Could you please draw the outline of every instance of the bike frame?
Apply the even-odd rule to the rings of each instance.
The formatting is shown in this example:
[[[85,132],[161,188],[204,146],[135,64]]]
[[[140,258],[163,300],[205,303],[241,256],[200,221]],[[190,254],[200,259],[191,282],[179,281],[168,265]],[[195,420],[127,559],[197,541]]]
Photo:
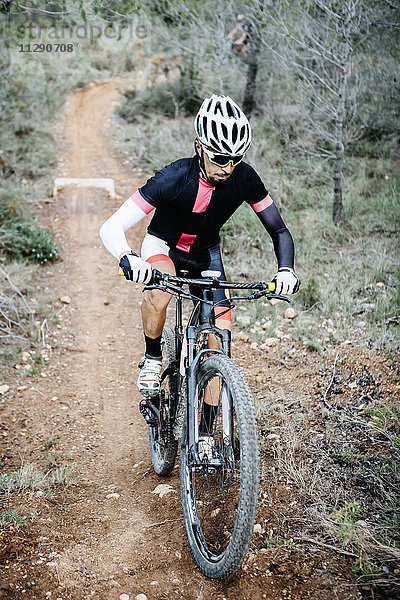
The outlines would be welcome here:
[[[191,313],[186,330],[187,353],[185,369],[187,380],[187,426],[189,454],[189,466],[199,466],[203,464],[199,458],[196,450],[198,441],[197,430],[198,412],[196,393],[196,379],[198,370],[202,359],[207,355],[223,353],[230,356],[231,344],[231,331],[227,329],[221,329],[215,325],[214,304],[212,300],[212,292],[214,288],[201,290],[201,301],[197,302]],[[201,350],[196,353],[196,341],[199,334],[203,331],[209,335],[213,335],[221,340],[222,349],[208,348]],[[182,318],[182,299],[177,297],[177,305],[176,316],[177,320]],[[181,322],[177,322],[176,327],[176,331],[183,331]]]
[[[176,407],[180,402],[179,393],[183,376],[187,377],[187,429],[190,466],[199,466],[203,464],[200,460],[197,453],[197,417],[196,378],[203,356],[215,354],[225,354],[230,357],[231,349],[231,331],[227,329],[222,329],[216,326],[214,308],[216,304],[212,299],[212,292],[217,289],[247,289],[260,290],[252,295],[255,298],[266,295],[266,288],[270,297],[275,297],[290,302],[286,297],[269,292],[268,284],[262,283],[246,284],[223,281],[213,278],[201,280],[166,275],[153,271],[165,287],[161,285],[148,285],[147,289],[156,288],[173,292],[175,296],[175,350],[176,362],[175,366],[178,381]],[[215,336],[221,340],[221,349],[209,348],[203,349],[196,353],[196,340],[202,331]],[[196,298],[196,302],[190,316],[185,330],[183,324],[183,298]],[[194,297],[182,288],[182,284],[201,285],[201,298]]]

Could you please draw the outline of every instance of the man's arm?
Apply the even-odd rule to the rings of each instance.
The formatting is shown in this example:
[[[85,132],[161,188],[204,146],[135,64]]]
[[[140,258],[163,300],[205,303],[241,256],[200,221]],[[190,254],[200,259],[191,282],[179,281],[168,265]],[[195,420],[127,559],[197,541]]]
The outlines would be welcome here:
[[[278,268],[288,267],[294,269],[294,246],[292,237],[269,193],[263,200],[251,205],[264,227],[268,232],[272,239],[278,263]]]
[[[99,234],[105,247],[114,257],[118,259],[123,255],[132,251],[128,243],[125,235],[126,231],[135,225],[155,208],[142,197],[139,191],[138,191],[122,204],[120,208],[104,223],[100,229]]]
[[[272,239],[278,263],[278,271],[274,276],[273,280],[276,284],[276,292],[279,294],[292,294],[299,290],[300,282],[294,272],[294,245],[292,237],[269,194],[265,198],[258,202],[251,205],[264,227],[268,232]]]
[[[226,37],[227,41],[228,40],[232,39],[233,35],[236,33],[237,29],[237,27],[235,27]]]

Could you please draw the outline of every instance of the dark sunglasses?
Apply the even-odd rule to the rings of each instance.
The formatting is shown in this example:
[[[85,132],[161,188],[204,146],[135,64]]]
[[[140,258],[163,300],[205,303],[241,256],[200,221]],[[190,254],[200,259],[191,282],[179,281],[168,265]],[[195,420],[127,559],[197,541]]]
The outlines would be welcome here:
[[[238,164],[243,160],[244,155],[232,156],[227,155],[217,154],[211,151],[204,147],[203,148],[204,152],[206,153],[210,161],[211,162],[221,167],[226,167],[230,162],[234,168]]]

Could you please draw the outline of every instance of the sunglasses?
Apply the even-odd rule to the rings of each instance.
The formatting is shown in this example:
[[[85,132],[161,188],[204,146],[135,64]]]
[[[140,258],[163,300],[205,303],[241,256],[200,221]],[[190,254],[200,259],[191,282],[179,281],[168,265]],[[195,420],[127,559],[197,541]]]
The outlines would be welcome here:
[[[239,164],[243,159],[244,155],[233,156],[227,155],[217,154],[209,150],[203,146],[203,150],[207,155],[210,161],[211,162],[221,167],[226,167],[231,163],[233,167]]]

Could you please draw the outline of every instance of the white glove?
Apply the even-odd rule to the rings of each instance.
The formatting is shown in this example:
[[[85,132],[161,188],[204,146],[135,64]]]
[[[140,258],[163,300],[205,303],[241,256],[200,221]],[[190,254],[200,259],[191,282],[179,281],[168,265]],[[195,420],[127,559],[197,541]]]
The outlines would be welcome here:
[[[123,271],[126,279],[138,283],[148,283],[152,275],[152,271],[151,264],[145,261],[138,256],[132,252],[123,255],[120,260],[119,265]]]
[[[295,276],[294,270],[288,267],[281,267],[278,271],[274,276],[273,280],[276,285],[275,293],[285,295],[290,295],[298,291],[300,284],[300,282],[296,275]]]

